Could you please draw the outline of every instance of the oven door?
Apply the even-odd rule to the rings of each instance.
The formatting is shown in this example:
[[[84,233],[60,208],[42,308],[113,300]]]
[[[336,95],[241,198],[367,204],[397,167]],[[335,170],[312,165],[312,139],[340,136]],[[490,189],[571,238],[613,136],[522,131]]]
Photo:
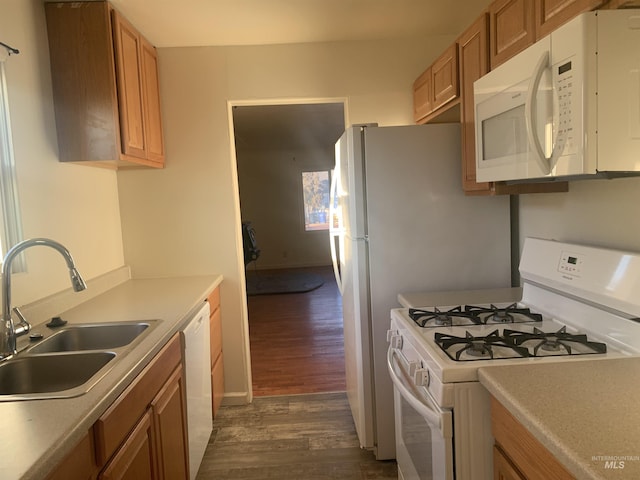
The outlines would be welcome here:
[[[387,360],[389,373],[394,385],[394,399],[396,442],[396,457],[398,466],[399,478],[406,480],[453,480],[452,415],[451,411],[441,408],[424,387],[417,385],[411,377],[409,363],[400,350],[393,348],[393,342],[389,348]]]

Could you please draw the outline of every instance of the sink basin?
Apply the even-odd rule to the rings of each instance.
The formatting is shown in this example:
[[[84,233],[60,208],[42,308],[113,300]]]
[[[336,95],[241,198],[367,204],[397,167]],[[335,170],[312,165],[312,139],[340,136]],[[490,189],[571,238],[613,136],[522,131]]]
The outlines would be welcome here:
[[[108,350],[122,347],[131,343],[150,326],[149,322],[121,322],[116,323],[90,324],[82,324],[65,327],[29,349],[29,354],[56,352],[65,352],[89,350]]]
[[[116,357],[115,352],[85,352],[17,357],[0,364],[0,394],[3,401],[28,398],[52,398],[76,396],[86,392],[100,377],[98,373],[106,373],[105,366]]]

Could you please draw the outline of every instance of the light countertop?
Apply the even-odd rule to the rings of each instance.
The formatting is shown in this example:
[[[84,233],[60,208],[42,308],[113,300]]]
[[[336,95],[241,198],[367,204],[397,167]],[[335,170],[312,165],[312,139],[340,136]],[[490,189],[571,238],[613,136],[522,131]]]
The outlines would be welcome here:
[[[124,354],[117,357],[112,368],[88,393],[74,398],[62,399],[0,402],[0,431],[4,432],[4,439],[0,454],[0,476],[3,480],[44,478],[78,442],[98,418],[174,334],[182,329],[214,288],[221,283],[223,277],[212,275],[174,278],[134,279],[127,281],[76,307],[64,312],[60,316],[71,324],[84,323],[160,319],[159,325]]]
[[[547,364],[491,366],[479,369],[479,380],[499,402],[579,480],[586,479],[610,480],[615,479],[640,479],[640,357],[594,360]],[[617,461],[615,469],[613,462],[607,465],[606,461]]]

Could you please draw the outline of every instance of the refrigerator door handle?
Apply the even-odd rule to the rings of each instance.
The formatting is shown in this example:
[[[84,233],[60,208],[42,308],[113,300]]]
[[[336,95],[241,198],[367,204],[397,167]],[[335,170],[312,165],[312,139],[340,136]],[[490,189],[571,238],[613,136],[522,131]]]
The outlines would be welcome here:
[[[344,233],[344,229],[342,227],[342,219],[339,215],[339,209],[336,209],[335,205],[338,199],[337,192],[338,183],[337,179],[338,175],[338,169],[335,168],[332,175],[330,191],[329,216],[330,226],[329,224],[330,247],[333,269],[339,291],[342,296],[343,290],[343,285],[336,248],[336,242],[339,242]],[[337,227],[335,223],[337,219]]]

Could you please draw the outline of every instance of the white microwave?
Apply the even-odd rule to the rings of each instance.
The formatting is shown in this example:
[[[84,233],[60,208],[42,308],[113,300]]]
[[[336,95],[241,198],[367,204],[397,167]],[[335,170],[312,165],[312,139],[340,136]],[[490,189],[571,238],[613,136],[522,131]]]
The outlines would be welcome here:
[[[479,79],[474,84],[476,139],[476,177],[478,182],[599,176],[607,177],[640,174],[640,49],[640,10],[606,10],[582,14]]]

